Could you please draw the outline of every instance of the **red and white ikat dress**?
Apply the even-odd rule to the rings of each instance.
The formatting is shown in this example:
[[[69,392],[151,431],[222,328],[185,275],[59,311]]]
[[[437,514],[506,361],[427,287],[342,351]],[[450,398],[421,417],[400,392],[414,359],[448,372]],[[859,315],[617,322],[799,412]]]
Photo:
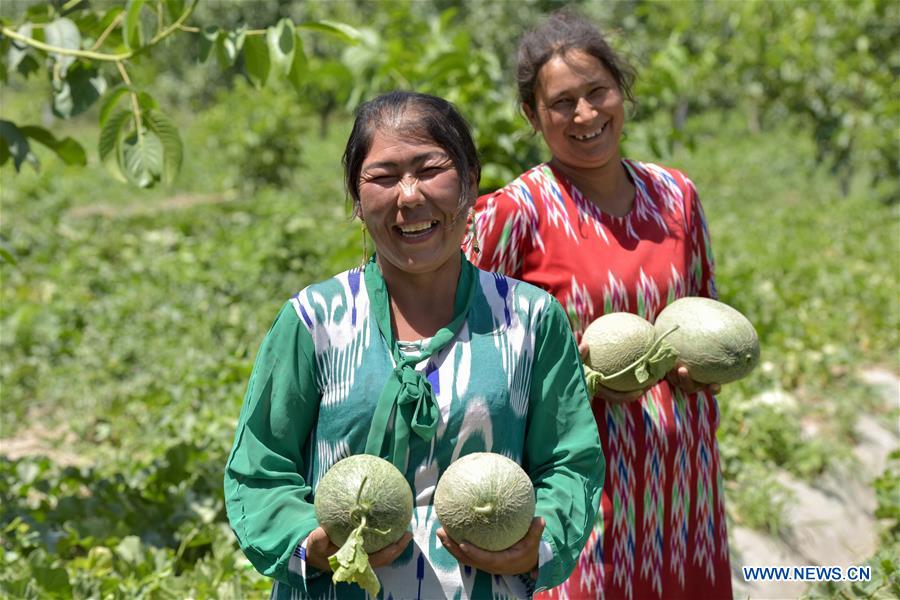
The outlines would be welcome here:
[[[664,306],[682,296],[716,297],[714,266],[705,219],[693,183],[681,172],[656,165],[627,160],[622,162],[637,190],[633,209],[624,217],[609,216],[587,199],[562,174],[547,164],[537,165],[499,191],[478,198],[475,210],[475,231],[481,251],[473,254],[470,237],[463,244],[471,261],[482,269],[499,272],[538,285],[553,294],[567,311],[577,339],[590,322],[608,312],[627,311],[653,321]],[[535,597],[546,599],[715,599],[732,597],[722,478],[716,436],[719,415],[716,398],[703,392],[686,396],[664,380],[650,389],[639,401],[613,407],[598,399],[592,404],[607,464],[599,519],[571,577],[563,584]]]

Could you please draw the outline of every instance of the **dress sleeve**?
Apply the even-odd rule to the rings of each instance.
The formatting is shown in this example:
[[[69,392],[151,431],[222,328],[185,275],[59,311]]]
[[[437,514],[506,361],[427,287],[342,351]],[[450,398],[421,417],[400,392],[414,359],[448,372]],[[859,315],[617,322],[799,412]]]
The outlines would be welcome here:
[[[702,206],[694,185],[690,179],[685,178],[690,221],[689,231],[690,239],[690,283],[689,296],[700,296],[717,299],[718,295],[715,284],[714,274],[715,264],[707,224]]]
[[[533,210],[528,211],[517,198],[515,183],[494,193],[482,196],[477,200],[474,209],[474,236],[480,251],[474,252],[472,235],[467,237],[462,247],[468,259],[476,266],[487,271],[500,273],[511,277],[520,278],[524,259],[532,249],[532,241],[531,228],[536,225]]]
[[[232,528],[245,555],[262,574],[301,589],[307,589],[299,570],[288,568],[293,553],[298,550],[302,541],[318,526],[313,505],[309,499],[311,487],[302,474],[307,470],[302,455],[304,445],[317,418],[319,395],[315,381],[314,347],[310,333],[300,321],[290,304],[285,304],[263,342],[256,359],[240,415],[233,447],[225,468],[224,487],[227,513]]]
[[[525,446],[524,466],[534,483],[536,494],[536,515],[544,518],[546,525],[542,540],[550,546],[553,557],[540,565],[536,591],[559,585],[570,575],[594,525],[605,474],[605,463],[597,428],[591,409],[577,348],[563,309],[553,298],[538,327]]]

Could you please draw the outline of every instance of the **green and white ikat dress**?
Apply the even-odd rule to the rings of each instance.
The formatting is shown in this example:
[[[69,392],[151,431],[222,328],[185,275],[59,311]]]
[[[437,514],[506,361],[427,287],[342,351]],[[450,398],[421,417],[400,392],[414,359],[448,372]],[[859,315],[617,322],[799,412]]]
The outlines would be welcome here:
[[[317,485],[324,473],[339,459],[368,450],[393,462],[405,475],[414,493],[413,540],[395,563],[376,570],[383,599],[528,598],[535,591],[558,585],[569,575],[595,521],[605,466],[574,339],[561,306],[549,294],[527,283],[476,269],[463,258],[456,299],[453,331],[440,330],[432,339],[407,342],[391,340],[387,290],[375,261],[302,290],[283,306],[260,348],[246,394],[225,476],[227,514],[242,549],[260,572],[275,579],[272,598],[366,598],[366,592],[356,585],[331,583],[331,575],[305,566],[305,539],[318,525],[312,503]],[[496,576],[461,565],[439,542],[432,494],[442,473],[454,460],[471,452],[500,452],[524,466],[536,489],[536,515],[545,518],[537,582],[527,576]],[[389,379],[403,392],[386,394]],[[432,342],[443,335],[442,348]]]

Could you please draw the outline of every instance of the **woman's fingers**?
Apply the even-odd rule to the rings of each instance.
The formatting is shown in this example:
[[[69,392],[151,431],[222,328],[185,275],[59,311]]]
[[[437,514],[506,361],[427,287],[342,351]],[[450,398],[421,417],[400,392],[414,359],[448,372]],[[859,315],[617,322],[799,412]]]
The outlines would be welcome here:
[[[589,345],[583,341],[579,343],[578,348],[582,361],[586,361],[589,356]]]
[[[457,561],[464,565],[473,566],[468,557],[460,548],[458,544],[447,534],[443,528],[439,528],[436,533],[440,541],[447,551],[457,559]]]
[[[412,533],[406,532],[399,540],[376,552],[369,554],[369,562],[373,568],[385,566],[392,563],[406,548],[412,539]]]
[[[666,378],[674,385],[687,394],[692,394],[704,390],[708,393],[713,395],[718,394],[721,390],[721,386],[715,383],[709,384],[703,384],[693,380],[687,367],[683,365],[679,365],[669,373]]]
[[[332,570],[327,558],[338,551],[338,547],[332,542],[323,528],[319,527],[312,531],[307,540],[307,563],[318,570],[327,571]]]

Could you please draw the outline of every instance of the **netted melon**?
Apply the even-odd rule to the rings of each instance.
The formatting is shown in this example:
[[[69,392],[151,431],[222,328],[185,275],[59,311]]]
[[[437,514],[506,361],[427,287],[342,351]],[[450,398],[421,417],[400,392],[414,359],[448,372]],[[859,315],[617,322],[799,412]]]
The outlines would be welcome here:
[[[712,383],[723,384],[743,378],[753,370],[759,361],[760,351],[758,336],[751,322],[741,313],[732,307],[719,301],[702,297],[684,297],[673,302],[664,308],[657,317],[654,326],[658,333],[675,329],[667,339],[677,352],[679,362],[688,368],[691,378],[700,383],[708,384]]]
[[[591,393],[595,395],[598,385],[620,392],[628,392],[647,388],[661,379],[675,363],[675,354],[665,341],[668,331],[658,335],[653,325],[638,315],[625,312],[614,312],[601,316],[590,324],[583,334],[582,341],[588,345],[589,353],[585,360],[586,365],[585,374]]]
[[[529,477],[517,463],[504,456],[493,453],[471,453],[453,462],[440,478],[434,496],[435,511],[441,525],[450,537],[458,542],[468,542],[484,550],[495,551],[505,550],[523,538],[528,531],[534,516],[535,498],[533,486]]]
[[[316,489],[314,503],[317,519],[334,544],[340,546],[338,552],[328,558],[334,572],[333,582],[356,582],[373,596],[377,595],[380,585],[368,561],[368,554],[382,549],[400,539],[406,531],[412,517],[413,495],[408,483],[400,471],[392,464],[378,457],[367,455],[354,455],[338,461],[325,473]]]

